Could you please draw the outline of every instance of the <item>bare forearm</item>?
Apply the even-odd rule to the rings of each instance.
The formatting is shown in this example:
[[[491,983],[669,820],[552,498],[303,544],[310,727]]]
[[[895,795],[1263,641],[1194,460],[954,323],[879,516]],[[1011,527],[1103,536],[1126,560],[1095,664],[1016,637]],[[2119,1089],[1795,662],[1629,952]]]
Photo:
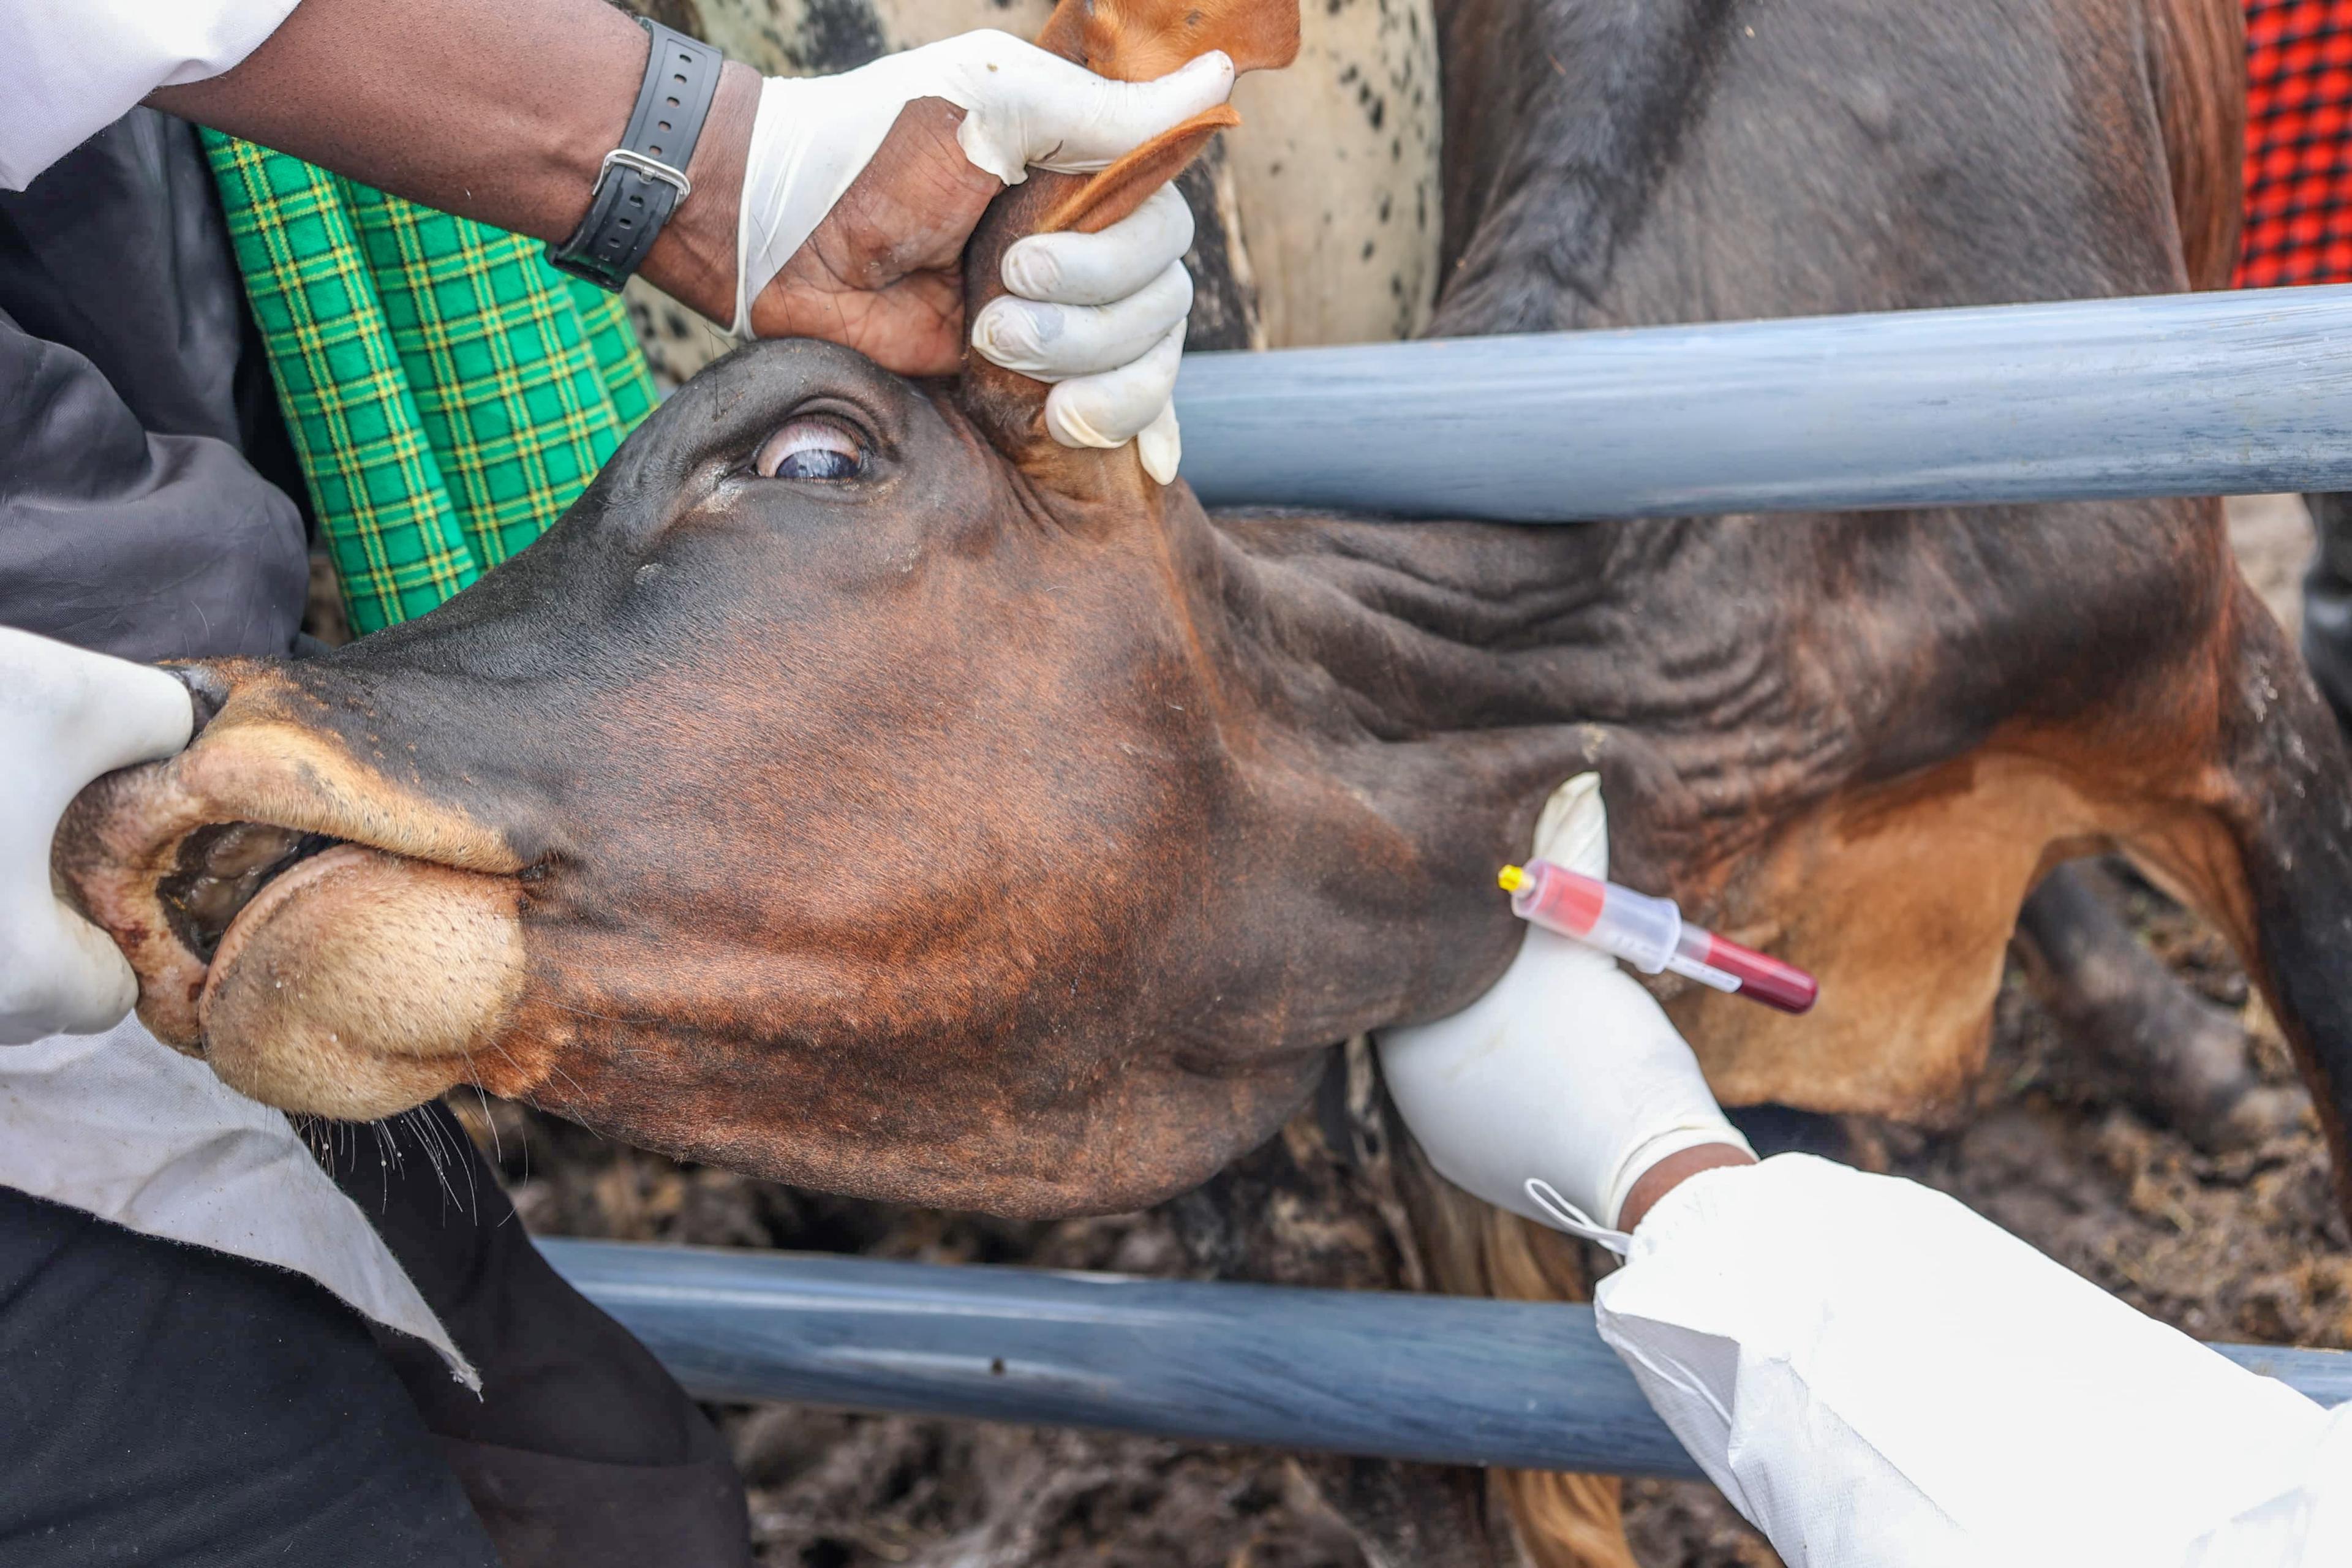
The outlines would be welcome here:
[[[601,160],[620,140],[643,77],[648,44],[644,31],[602,0],[303,0],[275,34],[234,70],[205,81],[157,90],[149,101],[172,113],[272,147],[424,204],[546,240],[567,237],[584,215]],[[694,186],[641,268],[649,281],[721,321],[732,314],[735,213],[759,87],[756,72],[730,62],[688,172]]]
[[[1628,1194],[1618,1219],[1619,1228],[1629,1233],[1634,1230],[1655,1205],[1683,1182],[1703,1171],[1736,1165],[1758,1163],[1756,1157],[1746,1150],[1727,1144],[1712,1143],[1684,1150],[1658,1163],[1634,1184]]]

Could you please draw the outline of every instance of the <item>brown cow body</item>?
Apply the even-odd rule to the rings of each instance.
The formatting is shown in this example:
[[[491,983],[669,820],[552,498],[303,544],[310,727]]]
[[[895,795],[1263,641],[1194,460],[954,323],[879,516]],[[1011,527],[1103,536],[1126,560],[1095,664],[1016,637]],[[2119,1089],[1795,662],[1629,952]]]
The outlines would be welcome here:
[[[731,355],[663,405],[551,534],[434,615],[306,664],[194,671],[220,711],[184,759],[102,782],[76,807],[59,865],[138,963],[148,1022],[265,1100],[371,1115],[471,1080],[653,1147],[834,1190],[1027,1214],[1129,1207],[1188,1188],[1271,1135],[1309,1094],[1337,1038],[1460,1006],[1501,971],[1517,930],[1490,882],[1562,777],[1596,765],[1609,782],[1617,874],[1820,974],[1822,1003],[1800,1020],[1711,994],[1672,1001],[1725,1098],[1920,1117],[1952,1111],[1981,1056],[2003,951],[2025,893],[2058,860],[2119,846],[2218,921],[2263,984],[2339,1137],[2352,1082],[2352,826],[2336,731],[2282,634],[2236,575],[2214,503],[2179,501],[1538,528],[1203,511],[1119,454],[1065,453],[1037,434],[1035,387],[981,367],[956,386],[909,384],[836,349],[782,342]],[[1828,0],[1767,5],[1465,0],[1445,16],[1449,276],[1434,331],[1447,334],[2165,291],[2189,283],[2228,204],[2230,101],[2207,71],[2232,11],[2154,0],[2005,0],[1959,12]],[[761,478],[752,456],[780,426],[812,417],[854,433],[864,467],[843,481]],[[1507,1226],[1438,1279],[1499,1291],[1552,1288]],[[1043,176],[998,204],[974,247],[973,279],[1066,187]],[[436,982],[401,961],[429,941]]]

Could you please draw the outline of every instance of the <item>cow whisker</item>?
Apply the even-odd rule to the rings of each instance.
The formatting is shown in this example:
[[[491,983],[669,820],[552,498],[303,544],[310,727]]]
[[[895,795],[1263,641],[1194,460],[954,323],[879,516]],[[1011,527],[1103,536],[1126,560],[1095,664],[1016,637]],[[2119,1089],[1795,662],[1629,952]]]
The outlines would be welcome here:
[[[501,1167],[504,1160],[502,1138],[496,1118],[492,1115],[488,1093],[482,1083],[472,1051],[468,1049],[461,1055],[467,1082],[475,1089],[483,1117],[492,1134],[495,1159]],[[520,1140],[520,1148],[523,1167],[520,1181],[527,1182],[530,1179],[530,1142],[527,1134]],[[508,1215],[500,1223],[505,1223],[507,1218],[520,1219],[519,1213],[510,1204]]]
[[[467,1192],[465,1209],[469,1215],[478,1216],[479,1194],[475,1184],[473,1163],[463,1159],[462,1152],[451,1144],[448,1131],[419,1107],[403,1115],[415,1118],[420,1135],[420,1142],[439,1179],[445,1195],[453,1205],[457,1199],[448,1173],[452,1164],[461,1167],[467,1178]]]
[[[502,1135],[497,1121],[491,1112],[487,1095],[474,1071],[469,1052],[466,1058],[467,1069],[471,1087],[475,1089],[483,1121],[492,1136],[494,1163],[503,1164]]]

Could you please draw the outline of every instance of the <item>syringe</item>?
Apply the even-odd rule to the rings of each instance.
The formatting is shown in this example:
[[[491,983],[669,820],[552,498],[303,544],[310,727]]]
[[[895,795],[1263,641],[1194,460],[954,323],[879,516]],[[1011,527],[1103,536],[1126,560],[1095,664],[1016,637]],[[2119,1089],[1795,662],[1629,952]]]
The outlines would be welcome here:
[[[1676,903],[1535,859],[1524,867],[1506,866],[1498,875],[1499,885],[1511,895],[1515,912],[1540,927],[1605,950],[1647,973],[1671,971],[1723,992],[1742,994],[1790,1014],[1803,1014],[1815,1003],[1819,984],[1808,973],[1684,921]]]

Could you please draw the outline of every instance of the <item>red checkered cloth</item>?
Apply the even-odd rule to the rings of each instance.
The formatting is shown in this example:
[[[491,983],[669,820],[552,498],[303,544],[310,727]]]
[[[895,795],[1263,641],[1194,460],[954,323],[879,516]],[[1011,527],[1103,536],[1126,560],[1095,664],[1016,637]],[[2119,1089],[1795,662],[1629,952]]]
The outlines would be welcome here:
[[[2352,0],[2245,0],[2249,83],[2242,233],[2234,287],[2252,288],[2352,280]]]

